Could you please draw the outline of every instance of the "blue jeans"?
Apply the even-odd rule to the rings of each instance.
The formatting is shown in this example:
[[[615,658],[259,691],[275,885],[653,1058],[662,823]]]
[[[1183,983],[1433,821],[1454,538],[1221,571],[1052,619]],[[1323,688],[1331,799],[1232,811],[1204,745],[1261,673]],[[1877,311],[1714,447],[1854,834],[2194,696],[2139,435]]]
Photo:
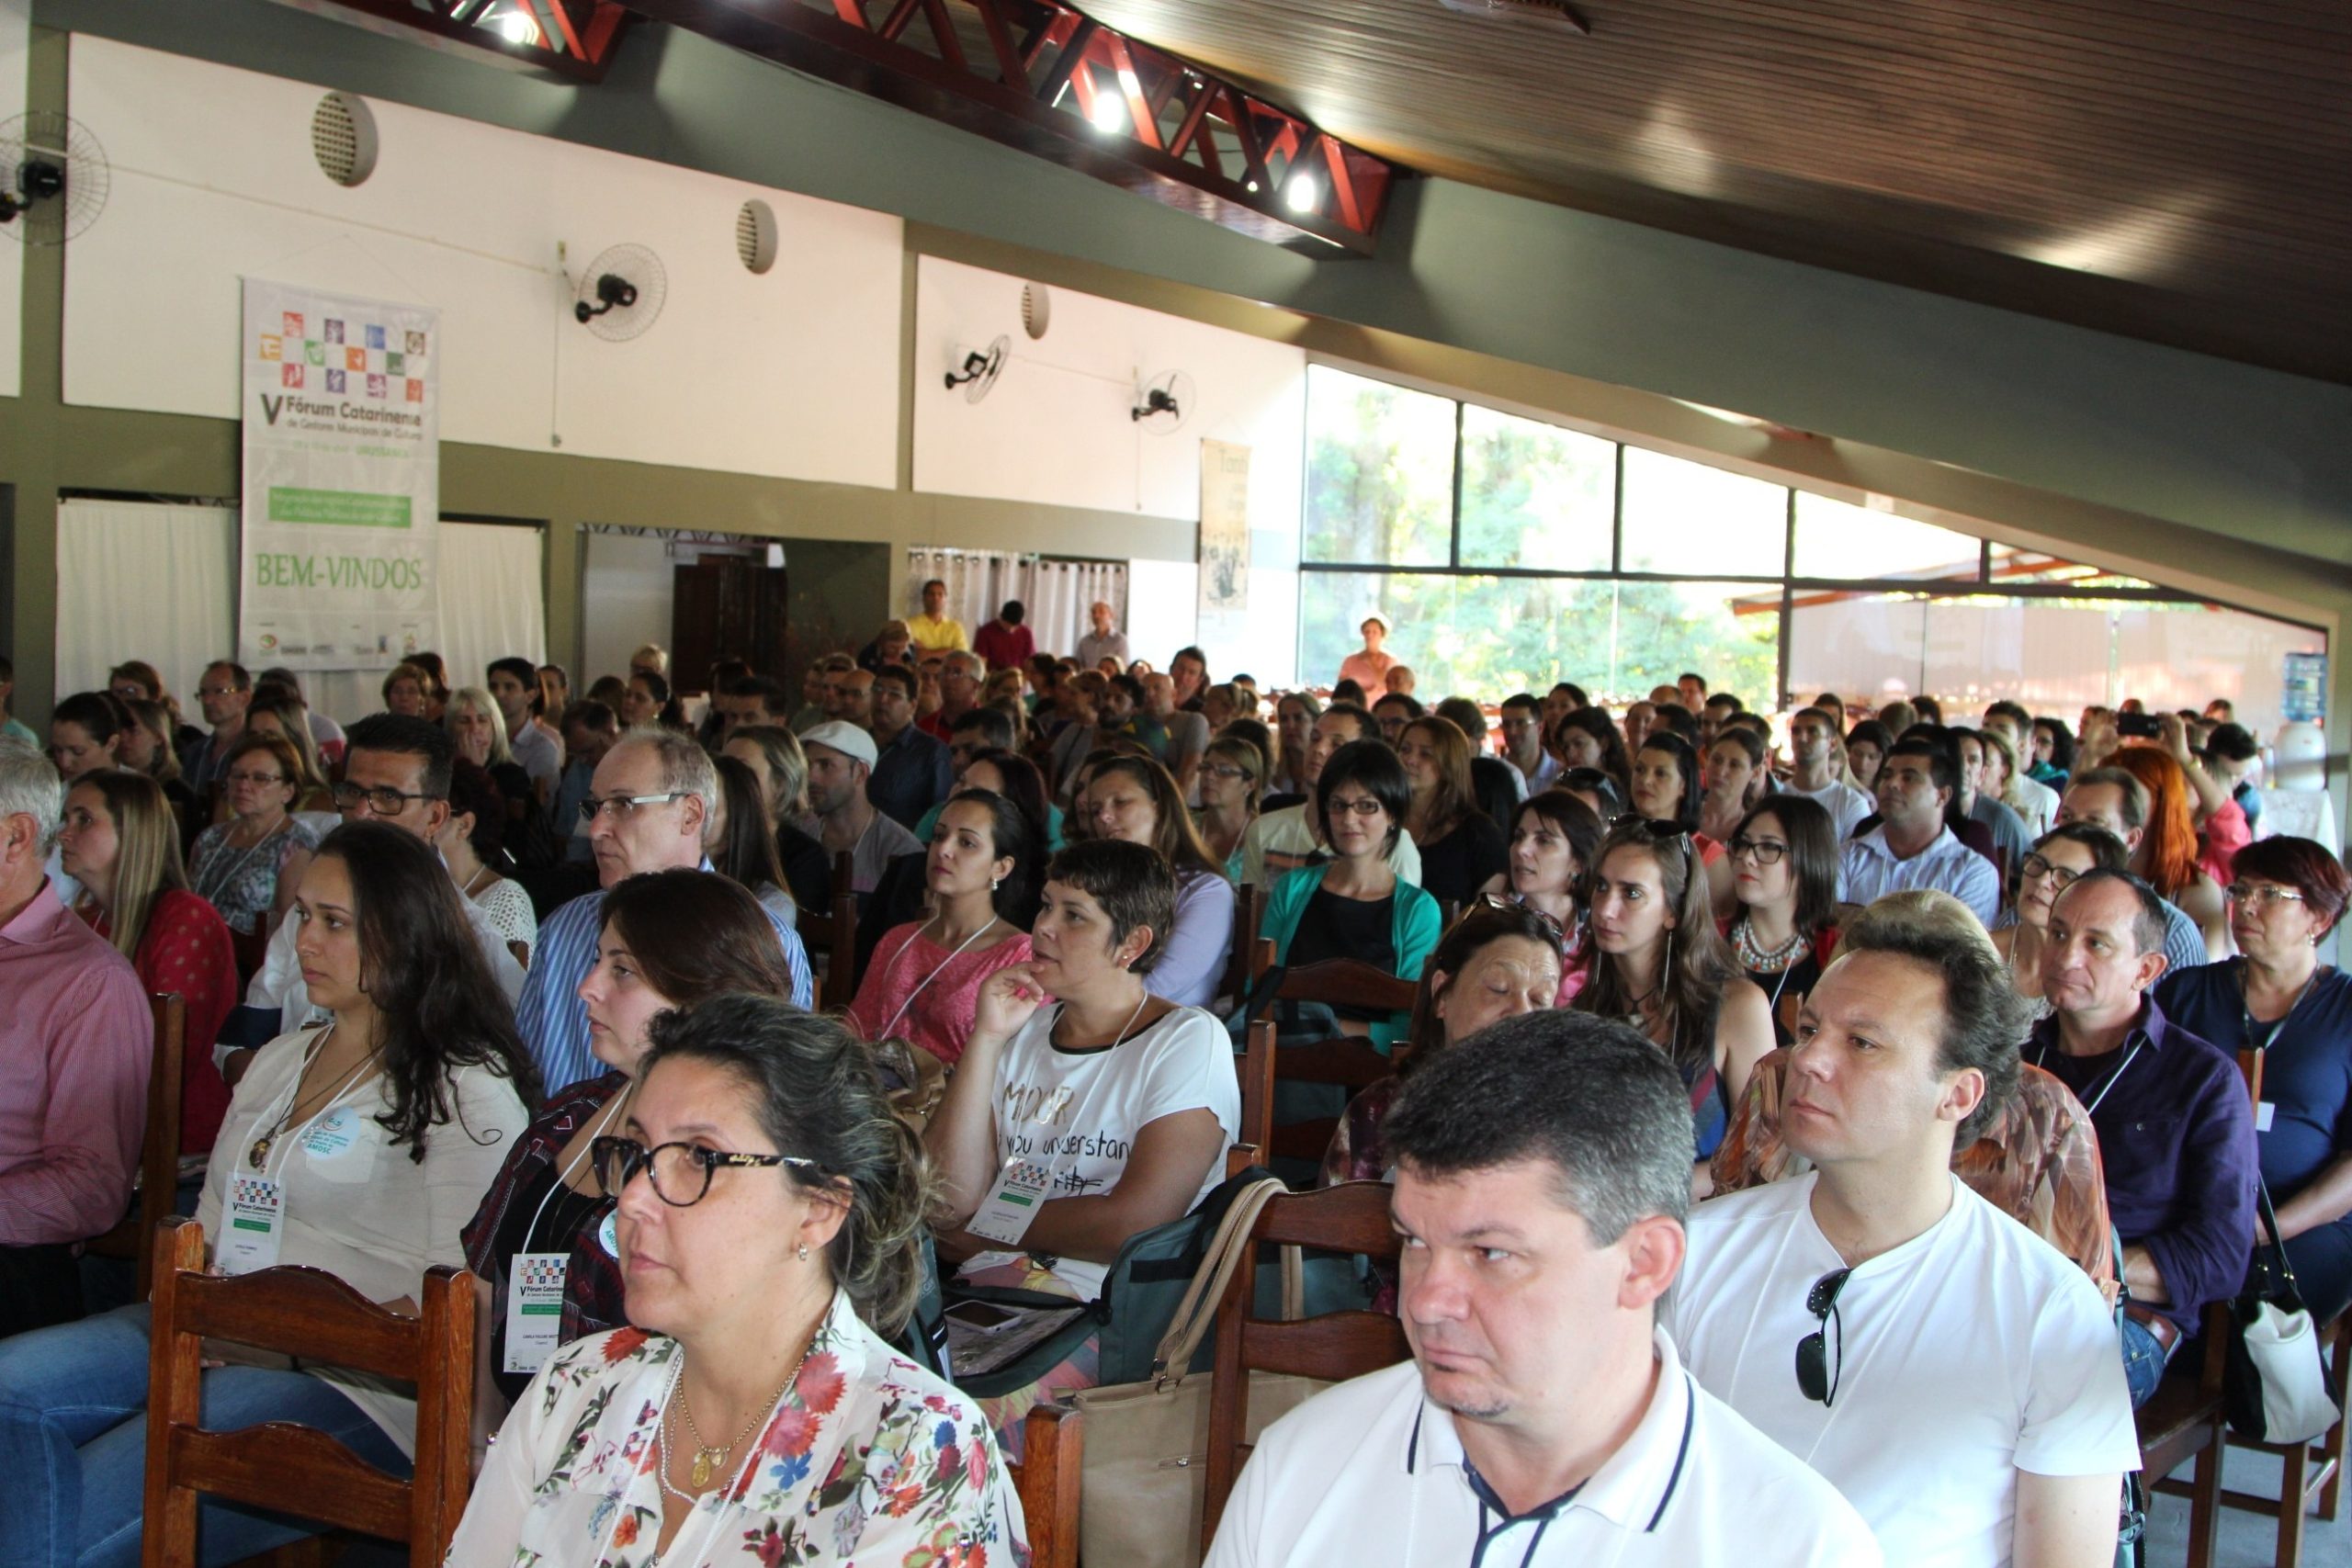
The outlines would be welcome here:
[[[2139,1320],[2125,1314],[2120,1322],[2120,1344],[2132,1405],[2136,1409],[2144,1404],[2156,1390],[2166,1366],[2166,1350],[2154,1334]]]
[[[0,1341],[0,1561],[15,1568],[135,1568],[140,1562],[149,1382],[150,1308],[141,1304]],[[381,1470],[405,1477],[413,1467],[389,1436],[334,1385],[302,1372],[228,1366],[204,1371],[201,1419],[207,1430],[233,1430],[273,1419],[322,1430]],[[199,1561],[208,1565],[231,1563],[320,1531],[300,1518],[207,1500],[199,1507]]]

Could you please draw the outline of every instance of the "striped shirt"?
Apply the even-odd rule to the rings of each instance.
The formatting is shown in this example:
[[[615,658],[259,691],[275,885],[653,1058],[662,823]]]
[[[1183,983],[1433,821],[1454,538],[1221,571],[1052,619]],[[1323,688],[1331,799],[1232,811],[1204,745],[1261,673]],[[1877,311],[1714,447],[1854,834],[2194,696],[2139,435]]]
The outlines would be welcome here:
[[[586,1011],[577,989],[596,963],[604,891],[600,889],[568,902],[544,923],[517,1008],[515,1023],[544,1086],[569,1086],[608,1070],[590,1052]],[[791,982],[790,1001],[805,1010],[811,1005],[813,991],[806,952],[789,920],[764,903],[762,909],[775,929]]]

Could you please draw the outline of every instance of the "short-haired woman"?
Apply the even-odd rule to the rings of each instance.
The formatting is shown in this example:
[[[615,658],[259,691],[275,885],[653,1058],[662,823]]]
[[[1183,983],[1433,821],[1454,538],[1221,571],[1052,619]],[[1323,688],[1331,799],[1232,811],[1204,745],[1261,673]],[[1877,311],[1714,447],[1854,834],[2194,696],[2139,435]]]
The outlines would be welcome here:
[[[926,1127],[925,1141],[943,1175],[944,1253],[963,1258],[967,1280],[1020,1284],[1087,1302],[1097,1298],[1109,1265],[1130,1235],[1184,1216],[1217,1184],[1239,1123],[1239,1094],[1230,1038],[1214,1016],[1152,994],[1145,982],[1175,912],[1176,882],[1164,858],[1140,844],[1094,839],[1065,850],[1047,869],[1045,903],[1032,935],[1033,961],[998,971],[980,987],[974,1029],[944,1099]],[[967,1231],[1016,1156],[1046,1170],[1045,1193],[1023,1228]],[[1030,1389],[989,1403],[990,1420],[1017,1454],[1020,1419],[1031,1403],[1095,1381],[1092,1341]]]
[[[503,1399],[513,1401],[553,1347],[626,1322],[620,1258],[612,1242],[611,1204],[588,1152],[594,1137],[621,1129],[659,1015],[737,991],[788,996],[790,983],[766,918],[741,886],[697,871],[674,869],[625,877],[604,898],[595,962],[578,987],[586,1009],[591,1053],[606,1072],[553,1091],[509,1153],[463,1234],[469,1268],[488,1284],[494,1315],[486,1350],[489,1372]],[[561,1262],[560,1314],[553,1332],[521,1337],[509,1305],[516,1259],[526,1254]]]
[[[1629,1021],[1666,1051],[1690,1090],[1702,1168],[1724,1134],[1728,1107],[1738,1102],[1754,1063],[1773,1047],[1773,1030],[1764,992],[1742,975],[1713,917],[1703,867],[1688,831],[1660,832],[1643,819],[1626,819],[1612,828],[1598,851],[1589,895],[1589,919],[1597,955],[1592,980],[1575,1000],[1577,1009]]]
[[[2282,835],[2256,841],[2235,852],[2228,897],[2238,957],[2164,976],[2154,994],[2167,1019],[2229,1051],[2256,1049],[2263,1053],[2262,1097],[2272,1116],[2258,1140],[2262,1179],[2276,1207],[2279,1236],[2313,1322],[2325,1324],[2352,1303],[2352,1156],[2340,1131],[2352,1116],[2352,976],[2318,959],[2317,948],[2335,929],[2352,897],[2352,881],[2337,857],[2314,840]]]
[[[273,733],[243,734],[232,744],[221,764],[225,800],[232,816],[199,834],[191,857],[190,873],[193,889],[214,905],[235,934],[254,940],[252,960],[257,966],[260,942],[290,908],[304,869],[320,841],[319,835],[292,809],[300,795],[300,760],[288,740]]]
[[[191,890],[182,862],[178,825],[160,785],[143,774],[113,768],[86,773],[68,789],[57,843],[62,869],[82,886],[75,911],[130,961],[148,993],[178,993],[185,999],[185,1060],[181,1105],[181,1152],[209,1153],[229,1104],[229,1090],[213,1062],[213,1043],[240,998],[239,976],[231,931],[212,906]]]
[[[404,716],[428,717],[435,683],[431,673],[413,662],[402,662],[389,671],[379,687],[385,711]]]
[[[1725,933],[1741,969],[1766,997],[1776,1044],[1792,1043],[1795,1015],[1835,949],[1838,854],[1835,824],[1826,808],[1800,794],[1776,794],[1751,808],[1734,827],[1729,842],[1737,911],[1726,923]]]
[[[310,998],[332,1021],[284,1033],[261,1049],[240,1081],[212,1152],[197,1213],[217,1269],[234,1274],[277,1264],[320,1268],[369,1299],[413,1315],[425,1270],[463,1261],[458,1232],[526,1117],[537,1088],[504,998],[473,937],[455,888],[430,845],[390,825],[354,821],[328,835],[304,876],[293,916]],[[10,1522],[14,1562],[130,1562],[141,1529],[151,1342],[144,1303],[0,1342],[0,1505]],[[412,1461],[416,1404],[410,1391],[322,1366],[289,1370],[231,1364],[202,1371],[206,1424],[222,1431],[278,1419],[323,1432],[377,1467],[403,1474]],[[198,1515],[206,1563],[231,1563],[315,1532],[294,1519],[204,1502]]]
[[[1450,719],[1430,715],[1407,723],[1396,749],[1412,790],[1406,822],[1421,856],[1421,885],[1435,897],[1458,907],[1475,898],[1481,888],[1507,868],[1508,850],[1503,829],[1480,807],[1472,772],[1473,749],[1464,730]]]
[[[1031,830],[1018,807],[991,790],[967,788],[950,799],[942,812],[926,855],[926,883],[933,912],[926,919],[896,927],[881,938],[865,971],[846,1020],[860,1036],[872,1042],[901,1037],[953,1067],[960,1061],[975,1024],[978,994],[983,983],[998,970],[1031,961],[1030,939],[1012,916],[1026,900],[1027,884],[1038,870],[1029,859]]]
[[[1019,1507],[1005,1465],[975,1404],[884,1341],[908,1316],[921,1286],[921,1234],[928,1192],[923,1153],[892,1111],[865,1046],[837,1023],[769,997],[729,995],[662,1018],[624,1122],[591,1145],[601,1184],[618,1194],[615,1237],[626,1259],[628,1326],[558,1349],[508,1417],[449,1550],[452,1563],[663,1563],[668,1568],[752,1568],[757,1564],[1020,1562],[1028,1557]]]
[[[1341,957],[1360,959],[1411,981],[1419,980],[1425,960],[1440,936],[1441,918],[1436,901],[1425,889],[1401,880],[1388,863],[1411,800],[1409,782],[1394,751],[1378,740],[1358,740],[1338,748],[1317,778],[1312,809],[1320,818],[1332,859],[1285,872],[1269,897],[1260,935],[1274,941],[1276,963],[1291,967]],[[1341,1006],[1334,1010],[1341,1032],[1364,1035],[1384,1051],[1408,1033],[1408,1015]]]
[[[1166,927],[1146,982],[1148,990],[1180,1006],[1202,1007],[1213,999],[1227,964],[1231,942],[1235,904],[1235,887],[1201,840],[1176,782],[1165,767],[1153,760],[1122,757],[1102,764],[1089,781],[1084,805],[1093,839],[1121,840],[1150,848],[1170,865],[1177,887],[1173,922]]]

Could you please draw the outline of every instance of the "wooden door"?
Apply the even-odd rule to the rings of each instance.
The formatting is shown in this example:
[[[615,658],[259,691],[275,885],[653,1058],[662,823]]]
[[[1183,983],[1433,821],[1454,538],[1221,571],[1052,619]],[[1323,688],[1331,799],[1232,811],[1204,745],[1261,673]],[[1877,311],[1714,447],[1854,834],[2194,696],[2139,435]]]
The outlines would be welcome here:
[[[741,657],[761,673],[778,676],[784,668],[787,571],[746,556],[714,555],[674,566],[672,635],[673,682],[681,691],[700,692],[712,664],[720,658]]]

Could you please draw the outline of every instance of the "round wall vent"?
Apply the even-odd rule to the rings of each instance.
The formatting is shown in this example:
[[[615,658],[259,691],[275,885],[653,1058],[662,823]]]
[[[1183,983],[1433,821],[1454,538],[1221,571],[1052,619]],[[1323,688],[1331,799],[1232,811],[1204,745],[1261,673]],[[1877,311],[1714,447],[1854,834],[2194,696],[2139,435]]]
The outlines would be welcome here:
[[[311,150],[322,171],[337,185],[347,187],[356,186],[368,179],[376,166],[379,150],[376,122],[369,106],[356,95],[335,90],[325,95],[315,108],[311,128]]]
[[[1049,328],[1051,313],[1051,295],[1046,286],[1034,282],[1023,284],[1021,310],[1023,324],[1027,334],[1033,340],[1042,339]]]
[[[775,262],[777,251],[777,225],[773,209],[764,200],[753,198],[745,201],[740,208],[736,222],[736,245],[739,260],[747,270],[756,275],[766,274]]]

